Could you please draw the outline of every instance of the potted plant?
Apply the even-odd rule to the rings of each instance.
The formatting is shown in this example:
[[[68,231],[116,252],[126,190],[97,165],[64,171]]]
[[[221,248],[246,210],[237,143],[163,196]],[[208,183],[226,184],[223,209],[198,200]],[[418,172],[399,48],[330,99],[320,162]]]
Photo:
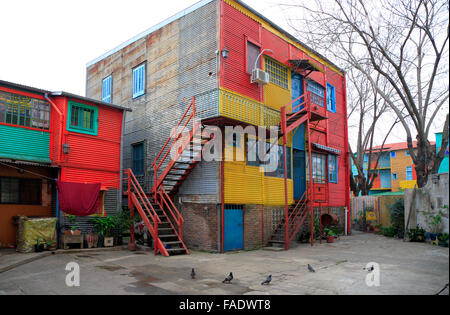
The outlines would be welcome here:
[[[130,212],[129,212],[128,208],[124,207],[122,211],[118,214],[115,217],[116,222],[116,226],[114,230],[115,244],[118,245],[123,245],[123,235],[125,234],[129,234],[131,226],[133,225],[133,220],[130,216]]]
[[[92,218],[92,222],[94,223],[95,228],[98,233],[99,247],[101,246],[110,247],[114,246],[114,242],[113,231],[114,229],[117,225],[117,221],[115,217],[109,216],[105,216],[107,217],[96,217]]]
[[[81,235],[81,231],[78,230],[78,224],[76,221],[76,217],[73,215],[68,215],[67,218],[69,220],[70,224],[70,229],[65,232],[65,235]]]
[[[425,221],[428,227],[429,231],[429,235],[430,239],[433,243],[437,241],[439,235],[439,231],[441,227],[442,221],[442,215],[443,215],[442,211],[440,211],[436,214],[431,213],[431,211],[428,211],[424,212],[425,217]]]
[[[324,230],[326,237],[327,243],[334,243],[335,241],[335,237],[336,239],[337,235],[333,230],[327,228]]]
[[[446,247],[450,246],[449,245],[448,243],[449,241],[449,235],[448,233],[444,233],[439,236],[439,246]]]
[[[48,240],[46,244],[47,246],[47,250],[52,251],[58,250],[57,249],[57,244],[56,240],[49,240],[49,242]]]
[[[374,233],[378,234],[380,233],[382,228],[382,224],[375,224],[374,227]]]
[[[35,252],[43,252],[45,249],[45,245],[45,240],[42,240],[43,242],[41,244],[41,240],[41,239],[38,238],[36,239]]]
[[[408,232],[408,235],[410,242],[425,242],[426,237],[425,236],[426,231],[418,226],[414,229],[410,229]]]

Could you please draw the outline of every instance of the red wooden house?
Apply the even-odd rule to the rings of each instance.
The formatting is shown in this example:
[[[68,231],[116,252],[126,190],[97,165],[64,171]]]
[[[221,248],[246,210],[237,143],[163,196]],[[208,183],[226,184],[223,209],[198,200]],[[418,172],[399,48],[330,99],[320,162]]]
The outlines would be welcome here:
[[[102,188],[99,196],[97,214],[103,215],[117,212],[120,206],[121,160],[121,142],[126,108],[64,92],[52,92],[4,81],[0,81],[0,168],[0,241],[3,246],[15,243],[15,229],[11,218],[19,215],[37,217],[58,216],[58,200],[56,196],[56,181],[85,184],[100,183]],[[79,227],[86,232],[90,227],[89,218],[79,218]],[[64,225],[64,215],[60,214],[60,224]]]

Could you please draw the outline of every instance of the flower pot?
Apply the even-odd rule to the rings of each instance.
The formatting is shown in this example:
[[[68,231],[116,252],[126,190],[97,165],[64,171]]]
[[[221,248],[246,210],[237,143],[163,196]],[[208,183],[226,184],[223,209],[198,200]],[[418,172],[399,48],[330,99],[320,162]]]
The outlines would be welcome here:
[[[379,226],[375,226],[374,229],[374,233],[379,233],[381,230]]]
[[[104,247],[113,247],[114,245],[114,237],[105,237],[104,240]]]
[[[327,243],[334,243],[335,239],[335,237],[333,236],[327,236]]]
[[[43,252],[45,248],[45,244],[38,244],[40,245],[35,245],[35,252],[40,253],[38,252]]]
[[[99,234],[97,240],[97,247],[100,248],[104,246],[104,235]]]

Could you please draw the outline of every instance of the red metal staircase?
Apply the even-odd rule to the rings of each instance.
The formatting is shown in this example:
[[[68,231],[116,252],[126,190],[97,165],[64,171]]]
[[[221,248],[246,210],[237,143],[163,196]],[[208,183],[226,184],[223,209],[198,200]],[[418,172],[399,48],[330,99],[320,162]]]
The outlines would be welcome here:
[[[151,191],[157,200],[160,196],[162,191],[166,191],[172,197],[177,193],[181,185],[188,176],[201,161],[201,156],[204,146],[212,138],[202,135],[203,126],[196,120],[196,115],[195,98],[194,98],[182,116],[178,124],[173,130],[172,134],[168,139],[157,156],[152,164],[154,175],[154,183]]]
[[[202,136],[202,125],[196,121],[195,97],[190,104],[152,164],[154,175],[154,182],[149,196],[144,192],[131,170],[125,171],[124,181],[128,183],[128,192],[129,208],[138,211],[154,241],[155,254],[160,253],[165,256],[181,254],[190,254],[183,241],[183,227],[184,219],[176,207],[172,199],[184,181],[200,161],[204,145],[212,138],[208,136]]]
[[[291,206],[288,199],[287,165],[286,156],[288,134],[293,132],[297,128],[305,123],[308,148],[308,160],[311,161],[312,144],[311,137],[312,129],[315,129],[319,121],[329,119],[319,112],[319,106],[316,101],[311,99],[311,92],[307,92],[281,108],[281,122],[279,138],[283,138],[284,160],[285,198],[285,215],[278,226],[274,231],[267,245],[284,244],[285,250],[289,249],[290,243],[298,232],[310,213],[311,245],[314,245],[314,207],[327,202],[328,198],[328,185],[316,185],[313,180],[311,163],[308,161],[308,168],[309,179],[307,183],[307,189],[303,197]],[[293,104],[300,103],[297,105]]]
[[[127,186],[128,192],[128,206],[134,218],[134,211],[136,209],[147,228],[153,240],[155,255],[159,253],[165,256],[169,256],[183,254],[190,254],[183,241],[183,226],[184,220],[168,196],[162,188],[159,193],[160,195],[156,203],[153,198],[149,198],[145,193],[131,170],[124,170],[124,182]],[[133,227],[131,232],[134,233]]]

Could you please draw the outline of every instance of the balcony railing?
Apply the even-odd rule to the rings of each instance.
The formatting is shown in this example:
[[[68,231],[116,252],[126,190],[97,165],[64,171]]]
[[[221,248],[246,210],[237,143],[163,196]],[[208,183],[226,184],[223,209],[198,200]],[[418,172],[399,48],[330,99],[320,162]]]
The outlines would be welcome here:
[[[196,96],[197,117],[204,119],[219,117],[225,117],[256,126],[263,126],[268,129],[273,126],[279,126],[280,120],[280,112],[270,108],[261,103],[239,95],[232,92],[221,89],[215,89],[215,90],[205,93]]]

